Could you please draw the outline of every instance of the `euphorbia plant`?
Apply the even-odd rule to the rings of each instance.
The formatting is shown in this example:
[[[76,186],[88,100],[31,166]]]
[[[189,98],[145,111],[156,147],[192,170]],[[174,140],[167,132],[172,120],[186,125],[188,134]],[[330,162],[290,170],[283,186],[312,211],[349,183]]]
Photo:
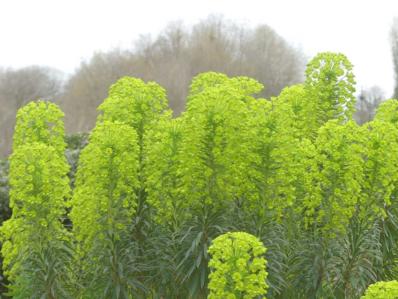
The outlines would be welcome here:
[[[306,138],[308,134],[304,132],[306,112],[299,109],[307,109],[302,87],[293,87],[284,91],[283,97],[274,98],[270,101],[263,99],[248,102],[249,115],[248,122],[248,128],[245,132],[250,150],[245,156],[246,165],[245,170],[246,176],[243,195],[238,198],[235,211],[239,220],[234,222],[236,229],[247,231],[262,240],[268,249],[267,254],[270,276],[269,283],[271,296],[280,293],[288,282],[287,264],[290,242],[288,235],[294,236],[303,226],[303,212],[302,204],[317,193],[314,185],[313,176],[316,166],[314,157],[315,148],[311,141]]]
[[[146,83],[140,79],[129,77],[123,77],[111,86],[109,90],[109,97],[97,108],[101,113],[97,121],[115,121],[123,123],[132,127],[136,130],[139,142],[141,142],[147,129],[163,115],[169,115],[168,102],[165,91],[161,86],[154,82],[150,82]]]
[[[122,294],[126,298],[130,297],[136,285],[132,274],[135,270],[132,264],[134,257],[132,253],[131,237],[133,218],[136,212],[137,202],[137,197],[134,191],[138,184],[138,154],[137,135],[134,129],[125,124],[106,121],[97,125],[89,139],[89,143],[81,152],[77,173],[75,190],[72,201],[72,211],[70,215],[73,225],[74,234],[78,242],[78,262],[83,273],[81,278],[84,286],[83,296],[94,296],[102,298],[108,298]]]
[[[13,138],[13,150],[16,150],[19,146],[30,143],[37,142],[43,143],[51,146],[62,156],[64,156],[64,152],[66,145],[64,138],[65,136],[63,118],[64,114],[55,103],[44,101],[39,101],[35,102],[31,102],[18,110],[14,135]]]
[[[249,112],[247,103],[255,100],[249,96],[248,90],[254,90],[250,88],[242,90],[237,87],[241,83],[247,86],[258,86],[254,80],[242,78],[226,79],[224,83],[211,84],[207,75],[194,79],[193,85],[203,86],[189,97],[187,112],[182,117],[182,132],[181,149],[182,153],[180,161],[181,191],[186,200],[190,217],[183,232],[181,256],[178,256],[180,278],[192,298],[203,298],[207,296],[208,257],[207,249],[212,239],[227,228],[233,209],[234,201],[247,190],[246,178],[247,158],[250,154],[249,143],[250,137],[247,133]],[[213,74],[209,77],[224,78]]]
[[[345,55],[340,53],[324,52],[316,55],[308,64],[305,72],[306,76],[304,87],[313,113],[309,115],[308,121],[312,128],[313,138],[316,134],[316,131],[328,121],[332,119],[337,119],[341,122],[345,122],[352,119],[352,115],[355,105],[355,78],[352,69],[352,65]]]
[[[393,299],[398,298],[398,281],[394,280],[392,281],[380,281],[373,284],[369,286],[365,293],[361,298],[362,299]]]
[[[193,79],[191,84],[188,98],[188,102],[195,97],[200,93],[210,88],[216,87],[229,86],[237,89],[242,96],[242,100],[243,98],[254,100],[252,96],[261,92],[264,88],[264,86],[256,80],[249,77],[242,76],[232,77],[230,78],[224,74],[220,73],[212,72],[206,72],[197,75]]]
[[[211,257],[209,265],[211,271],[209,277],[209,287],[210,292],[208,298],[213,299],[224,298],[245,299],[264,298],[268,287],[266,281],[267,276],[265,255],[266,249],[260,240],[254,236],[244,232],[229,232],[215,238],[208,250]]]
[[[241,101],[242,95],[236,88],[226,85],[219,87],[211,87],[193,97],[189,103],[188,108],[183,120],[183,130],[182,149],[186,154],[182,156],[182,173],[184,185],[184,190],[192,202],[192,207],[199,208],[204,205],[221,206],[227,201],[232,200],[234,196],[242,192],[244,186],[240,184],[245,180],[243,172],[246,163],[244,157],[248,154],[249,148],[244,134],[247,124],[248,110],[245,103]]]
[[[364,156],[366,152],[366,134],[364,129],[356,124],[352,121],[342,125],[336,120],[332,120],[320,129],[315,143],[316,149],[316,159],[318,166],[318,170],[315,175],[317,184],[320,192],[319,195],[304,203],[307,215],[313,214],[313,223],[324,231],[326,235],[344,232],[347,225],[354,214],[357,206],[361,199],[361,190],[364,180]]]
[[[2,252],[7,276],[11,283],[10,288],[13,298],[68,298],[67,286],[70,281],[69,276],[70,250],[68,249],[70,241],[70,235],[63,226],[63,218],[66,213],[65,209],[67,205],[65,201],[69,196],[70,191],[67,175],[69,169],[65,161],[53,147],[40,143],[30,143],[15,150],[10,159],[10,205],[12,209],[12,217],[4,223],[1,229],[3,245]]]
[[[380,104],[380,105],[377,109],[375,117],[375,120],[378,120],[387,122],[391,123],[395,125],[398,125],[398,100],[394,99],[390,99]]]
[[[147,133],[162,119],[170,119],[171,115],[165,90],[161,86],[154,82],[149,82],[145,83],[143,80],[131,77],[123,77],[111,86],[109,90],[109,97],[97,108],[101,113],[98,118],[97,122],[98,124],[104,121],[119,122],[129,126],[136,131],[136,142],[138,145],[138,168],[137,173],[138,183],[135,187],[134,191],[137,198],[136,220],[134,232],[134,237],[142,246],[145,241],[147,232],[150,228],[150,210],[147,201],[147,194],[145,188],[145,173],[144,166],[146,153],[145,146],[145,141]]]
[[[63,224],[70,194],[69,184],[67,175],[69,168],[64,155],[65,144],[64,139],[63,113],[55,104],[43,101],[29,103],[18,111],[15,130],[13,148],[14,152],[10,158],[10,169],[9,174],[10,188],[10,205],[13,211],[11,219],[5,222],[1,228],[3,245],[2,252],[5,260],[3,265],[11,283],[10,287],[11,293],[15,298],[26,298],[30,297],[39,298],[63,298],[68,296],[68,288],[72,282],[68,279],[71,254],[70,247],[70,236]]]
[[[300,165],[295,162],[296,153],[299,149],[300,140],[295,138],[286,115],[282,115],[272,106],[275,104],[264,99],[258,99],[257,101],[250,103],[249,108],[248,128],[246,134],[250,136],[247,143],[249,147],[245,160],[247,164],[246,169],[247,178],[244,185],[246,188],[244,195],[245,200],[242,204],[244,209],[250,211],[249,217],[258,218],[259,222],[264,222],[264,218],[280,219],[283,215],[287,208],[293,206],[296,195],[294,185]]]
[[[184,154],[181,149],[183,123],[179,117],[173,120],[162,119],[146,134],[145,147],[145,189],[147,193],[147,201],[151,208],[154,225],[145,241],[151,245],[146,250],[146,256],[156,256],[156,259],[148,258],[147,263],[151,269],[149,283],[156,296],[167,298],[185,298],[186,292],[182,284],[175,283],[178,279],[177,267],[179,262],[176,258],[179,251],[179,239],[184,228],[192,216],[189,212],[190,202],[182,191],[182,186],[181,167],[182,169],[181,156]]]
[[[279,96],[273,99],[272,103],[274,107],[274,112],[277,116],[279,120],[283,120],[283,126],[289,130],[289,134],[299,139],[307,138],[310,139],[313,137],[314,125],[311,121],[313,121],[314,112],[313,110],[314,102],[309,96],[305,87],[304,84],[299,84],[284,88],[281,92]]]
[[[398,182],[398,128],[389,122],[373,121],[366,124],[364,128],[368,129],[366,140],[366,158],[364,166],[364,171],[365,177],[362,189],[361,203],[358,207],[364,216],[369,220],[369,216],[386,218],[386,214],[385,209],[392,204],[393,194]]]
[[[145,172],[146,180],[145,184],[148,195],[148,201],[155,210],[154,214],[157,222],[167,227],[173,231],[177,230],[188,216],[187,210],[189,207],[189,201],[187,201],[182,192],[181,169],[182,166],[180,161],[182,153],[181,148],[183,122],[179,119],[162,119],[151,131],[148,135],[146,142]]]

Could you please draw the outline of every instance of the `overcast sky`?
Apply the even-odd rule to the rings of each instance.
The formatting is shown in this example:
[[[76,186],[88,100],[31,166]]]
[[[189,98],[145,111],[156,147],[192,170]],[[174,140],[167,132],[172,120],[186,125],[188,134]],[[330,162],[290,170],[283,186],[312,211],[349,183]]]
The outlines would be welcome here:
[[[111,0],[0,0],[0,67],[19,67],[35,64],[51,66],[71,74],[83,59],[88,59],[94,51],[111,49],[115,47],[130,47],[140,34],[158,34],[170,21],[181,20],[187,25],[193,24],[212,14],[222,14],[225,18],[252,27],[260,23],[269,25],[292,44],[300,48],[309,57],[321,51],[338,51],[346,54],[354,65],[358,84],[357,89],[378,85],[385,91],[387,98],[393,93],[393,73],[389,40],[389,32],[393,17],[398,15],[398,0],[367,1],[363,0],[252,0],[202,0],[198,1],[184,0]]]

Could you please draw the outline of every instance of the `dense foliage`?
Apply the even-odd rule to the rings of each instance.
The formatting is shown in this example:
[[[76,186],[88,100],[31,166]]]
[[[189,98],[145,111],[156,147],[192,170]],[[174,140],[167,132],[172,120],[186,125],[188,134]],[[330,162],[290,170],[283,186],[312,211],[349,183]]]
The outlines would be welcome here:
[[[360,125],[351,120],[355,104],[353,67],[344,55],[327,52],[317,55],[308,65],[305,83],[284,88],[279,96],[268,99],[258,98],[264,88],[262,84],[248,77],[232,77],[212,72],[199,74],[193,79],[187,100],[187,110],[176,118],[172,118],[165,91],[159,84],[125,76],[110,87],[108,98],[99,107],[100,114],[95,127],[89,135],[64,136],[62,113],[56,105],[41,101],[30,103],[19,110],[8,177],[0,182],[0,197],[7,199],[9,191],[12,216],[1,227],[3,266],[8,279],[9,294],[17,298],[140,298],[144,299],[265,298],[377,298],[375,294],[395,287],[374,282],[395,280],[398,274],[398,201],[398,100],[388,100],[381,105],[373,121]],[[6,221],[9,206],[1,201],[0,206]],[[8,174],[8,163],[0,164],[0,170]]]

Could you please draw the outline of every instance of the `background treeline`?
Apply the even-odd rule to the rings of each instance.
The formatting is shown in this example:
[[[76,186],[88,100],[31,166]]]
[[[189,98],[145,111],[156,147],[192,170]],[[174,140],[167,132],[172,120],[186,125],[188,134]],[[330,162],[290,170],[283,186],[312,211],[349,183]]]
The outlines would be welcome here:
[[[64,75],[58,71],[46,67],[34,66],[21,69],[0,69],[0,111],[1,115],[0,132],[0,150],[2,155],[10,153],[13,128],[15,124],[16,110],[29,101],[37,99],[47,99],[57,102],[66,113],[66,128],[68,132],[84,132],[93,128],[97,114],[96,107],[107,97],[107,87],[121,77],[126,75],[139,77],[145,80],[154,80],[167,89],[170,105],[176,116],[184,110],[189,85],[193,76],[204,71],[217,71],[232,75],[246,75],[255,78],[267,86],[262,95],[267,97],[277,95],[283,87],[302,81],[305,59],[302,53],[290,45],[271,28],[266,25],[250,28],[227,21],[220,17],[213,16],[189,28],[178,22],[171,24],[155,38],[144,36],[137,40],[132,49],[118,50],[96,53],[88,60],[83,62],[73,75],[65,80]]]
[[[206,71],[219,71],[231,76],[246,75],[256,79],[267,87],[260,95],[267,97],[278,95],[283,87],[304,81],[303,72],[307,60],[304,53],[290,45],[271,28],[266,25],[250,28],[225,20],[221,17],[213,16],[189,28],[178,22],[171,24],[156,37],[142,36],[131,49],[117,49],[106,52],[98,52],[79,66],[73,74],[67,76],[60,71],[41,66],[32,66],[19,69],[0,69],[0,157],[5,157],[10,153],[16,110],[31,100],[45,99],[57,102],[66,113],[66,129],[68,133],[86,132],[93,127],[97,113],[96,108],[107,95],[107,87],[122,76],[128,75],[158,82],[167,89],[170,105],[176,116],[184,110],[189,83],[194,75]],[[375,108],[385,96],[378,86],[374,86],[360,93],[356,118],[361,123],[370,120],[373,116]],[[391,35],[395,70],[398,70],[397,23],[394,24]]]
[[[380,105],[373,120],[359,125],[352,119],[355,108],[355,79],[350,61],[342,54],[326,52],[318,54],[307,64],[304,83],[285,87],[278,96],[265,99],[259,96],[265,87],[253,78],[241,76],[229,77],[222,73],[208,72],[195,76],[190,85],[186,110],[174,119],[164,90],[159,84],[125,76],[109,87],[108,96],[98,108],[100,113],[87,141],[84,136],[65,137],[62,111],[53,103],[44,101],[32,102],[19,109],[9,166],[10,202],[13,214],[0,228],[4,270],[9,280],[8,287],[13,298],[192,298],[261,298],[267,289],[266,298],[361,298],[371,283],[366,299],[388,288],[395,293],[397,282],[373,284],[379,281],[391,281],[397,277],[398,238],[398,131],[397,100],[391,99]],[[264,270],[264,254],[267,262]]]

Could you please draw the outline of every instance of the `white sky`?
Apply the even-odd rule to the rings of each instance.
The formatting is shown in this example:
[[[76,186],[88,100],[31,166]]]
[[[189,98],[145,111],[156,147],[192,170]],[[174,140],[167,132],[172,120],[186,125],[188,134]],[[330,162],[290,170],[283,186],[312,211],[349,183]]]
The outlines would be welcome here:
[[[389,98],[393,90],[393,73],[389,40],[389,32],[393,17],[398,15],[398,0],[272,0],[202,0],[198,1],[188,0],[111,0],[0,0],[0,66],[9,67],[18,67],[35,64],[51,66],[71,74],[77,68],[82,60],[89,58],[95,50],[105,50],[117,47],[130,47],[140,34],[150,33],[154,35],[159,32],[171,21],[181,20],[188,26],[205,18],[210,14],[222,14],[226,19],[253,26],[261,23],[270,25],[282,36],[310,57],[321,51],[338,51],[346,54],[354,65],[358,84],[357,88],[379,85]]]

